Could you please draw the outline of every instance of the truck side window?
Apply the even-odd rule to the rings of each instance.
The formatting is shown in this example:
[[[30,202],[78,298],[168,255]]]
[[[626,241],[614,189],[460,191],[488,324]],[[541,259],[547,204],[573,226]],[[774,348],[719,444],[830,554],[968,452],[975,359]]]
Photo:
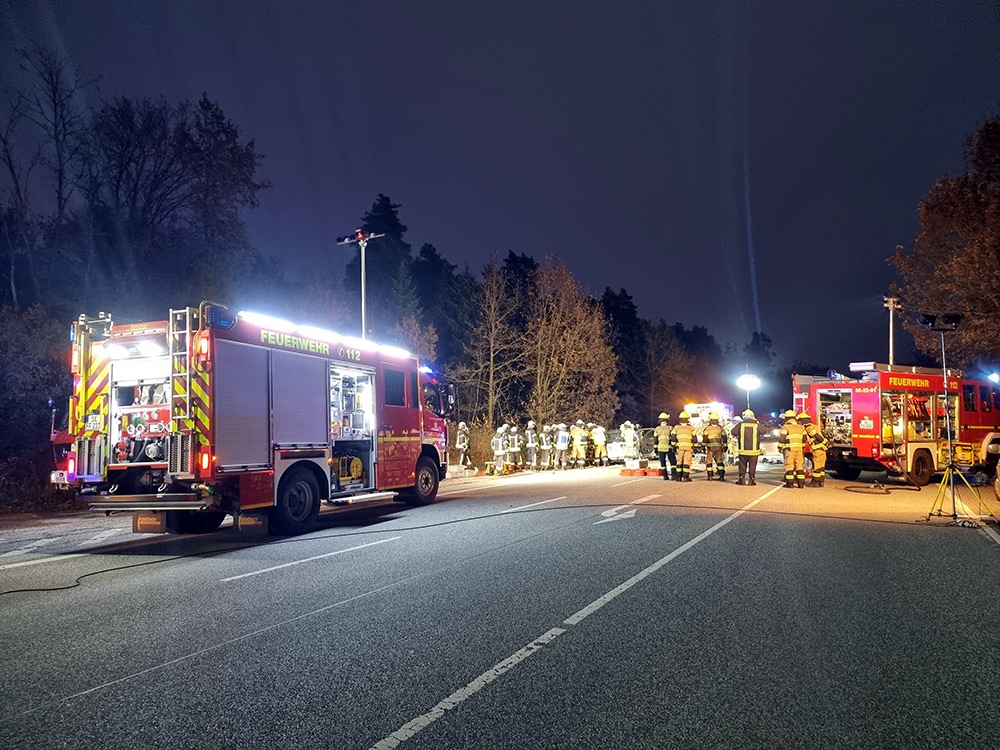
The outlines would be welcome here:
[[[975,388],[971,385],[963,385],[962,389],[963,393],[963,409],[966,411],[976,411],[975,400]]]
[[[401,371],[387,368],[384,370],[385,392],[385,404],[391,406],[405,406],[405,374]]]
[[[992,410],[990,394],[990,388],[987,386],[979,386],[980,406],[981,411],[987,412]]]

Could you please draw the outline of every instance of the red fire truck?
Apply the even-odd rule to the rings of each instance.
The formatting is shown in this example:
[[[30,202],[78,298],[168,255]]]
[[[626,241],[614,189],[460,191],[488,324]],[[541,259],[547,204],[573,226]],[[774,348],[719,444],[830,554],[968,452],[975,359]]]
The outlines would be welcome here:
[[[793,375],[793,394],[796,412],[808,412],[830,441],[826,467],[839,478],[855,480],[862,471],[886,471],[891,475],[907,475],[915,484],[924,485],[948,466],[948,428],[950,424],[953,463],[960,470],[993,476],[1000,451],[1000,391],[988,381],[965,379],[957,370],[949,370],[947,380],[941,370],[872,363],[852,363],[851,372],[862,373],[856,379],[834,373],[824,377]]]
[[[108,512],[135,511],[134,530],[198,533],[216,530],[225,516],[259,520],[266,513],[273,531],[296,534],[311,527],[320,511],[333,504],[396,496],[413,506],[433,502],[447,467],[447,419],[454,413],[454,391],[411,355],[399,349],[247,312],[235,314],[223,306],[205,302],[199,306],[171,310],[168,320],[115,325],[109,316],[80,317],[71,327],[73,390],[69,408],[69,437],[73,443],[65,466],[52,473],[53,483],[75,488],[91,508]]]

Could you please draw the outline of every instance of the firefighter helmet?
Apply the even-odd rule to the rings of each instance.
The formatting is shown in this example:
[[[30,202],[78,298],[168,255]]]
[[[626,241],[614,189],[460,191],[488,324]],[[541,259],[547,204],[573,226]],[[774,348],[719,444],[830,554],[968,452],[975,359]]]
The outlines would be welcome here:
[[[527,424],[527,427],[530,428],[535,427],[535,425],[534,421],[530,420],[529,420]]]
[[[797,414],[797,419],[802,422],[811,422],[811,418],[809,414],[805,412]]]
[[[658,419],[662,420],[669,419],[669,415],[665,412],[661,412],[658,417]]]
[[[796,413],[791,409],[787,409],[782,415],[783,418],[788,419],[796,419]]]
[[[458,427],[461,429],[465,429],[467,426],[465,422],[463,420],[461,423],[460,421]]]
[[[709,419],[712,420],[719,420],[720,416],[718,412],[711,412],[709,415]]]
[[[745,419],[755,418],[755,414],[752,410],[748,408],[748,409],[744,410],[741,416]]]
[[[680,420],[687,420],[689,419],[689,415],[686,411],[682,411],[678,416]]]

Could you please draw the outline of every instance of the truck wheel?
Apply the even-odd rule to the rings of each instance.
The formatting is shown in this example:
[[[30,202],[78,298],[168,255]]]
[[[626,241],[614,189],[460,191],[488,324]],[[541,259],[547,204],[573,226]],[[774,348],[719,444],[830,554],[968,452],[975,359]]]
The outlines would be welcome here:
[[[277,504],[270,512],[271,527],[279,534],[295,534],[302,533],[311,529],[318,515],[320,501],[318,484],[314,475],[307,468],[293,468],[282,478],[278,495]]]
[[[930,483],[933,473],[933,466],[929,454],[925,451],[920,451],[914,455],[912,470],[908,475],[910,480],[917,486],[925,486]]]
[[[852,481],[857,480],[860,475],[861,471],[860,469],[853,467],[843,467],[832,470],[838,480]]]
[[[168,531],[175,534],[201,534],[210,533],[218,529],[225,517],[225,512],[174,511],[166,511],[165,524]]]
[[[404,501],[409,505],[414,506],[425,505],[433,502],[436,497],[439,486],[439,476],[437,467],[433,460],[426,456],[421,456],[417,461],[415,475],[415,481],[412,489],[406,492],[403,496]]]

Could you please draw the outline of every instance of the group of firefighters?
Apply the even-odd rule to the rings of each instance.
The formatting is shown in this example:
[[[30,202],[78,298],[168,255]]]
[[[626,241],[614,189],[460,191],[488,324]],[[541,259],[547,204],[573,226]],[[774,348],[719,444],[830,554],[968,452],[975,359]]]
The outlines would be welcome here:
[[[691,463],[696,449],[704,451],[707,480],[725,481],[727,450],[738,457],[738,485],[756,485],[756,469],[761,450],[760,424],[751,410],[747,409],[730,424],[721,422],[719,412],[708,413],[705,423],[696,428],[687,412],[680,412],[677,423],[671,426],[669,413],[661,412],[653,435],[663,480],[691,481]],[[603,426],[578,420],[568,427],[565,423],[545,425],[538,431],[534,421],[529,420],[522,434],[517,427],[505,423],[498,428],[491,439],[493,462],[487,464],[488,473],[501,474],[527,469],[534,470],[560,469],[609,464],[606,430]],[[812,466],[810,486],[823,487],[825,483],[825,469],[828,440],[809,415],[788,410],[781,415],[784,421],[778,433],[778,448],[784,458],[784,487],[805,487],[804,459],[807,446],[811,450]],[[627,420],[619,427],[625,459],[639,456],[638,428]],[[465,422],[459,422],[456,440],[460,466],[472,465],[469,455],[469,431]]]
[[[502,424],[490,440],[494,459],[487,467],[490,473],[501,474],[524,470],[537,470],[578,468],[590,465],[602,466],[610,463],[607,451],[607,430],[601,425],[580,420],[569,426],[564,423],[542,425],[541,431],[537,429],[535,421],[529,420],[523,432],[519,431],[516,425]],[[459,425],[456,446],[460,452],[460,464],[464,466],[470,463],[468,456],[468,429],[463,421]]]
[[[725,481],[725,456],[727,443],[738,458],[739,485],[756,485],[756,469],[761,450],[760,425],[751,409],[746,409],[728,428],[720,423],[719,413],[709,413],[707,423],[698,432],[690,422],[690,415],[685,411],[679,412],[677,425],[670,425],[668,413],[661,413],[658,418],[659,424],[654,432],[662,476],[666,480],[691,481],[691,464],[696,445],[700,445],[705,451],[705,469],[708,480]],[[825,483],[825,469],[828,440],[806,412],[796,414],[792,409],[781,414],[784,421],[778,433],[778,448],[784,457],[785,487],[805,488],[804,458],[807,446],[811,451],[812,467],[810,486],[823,487]]]

